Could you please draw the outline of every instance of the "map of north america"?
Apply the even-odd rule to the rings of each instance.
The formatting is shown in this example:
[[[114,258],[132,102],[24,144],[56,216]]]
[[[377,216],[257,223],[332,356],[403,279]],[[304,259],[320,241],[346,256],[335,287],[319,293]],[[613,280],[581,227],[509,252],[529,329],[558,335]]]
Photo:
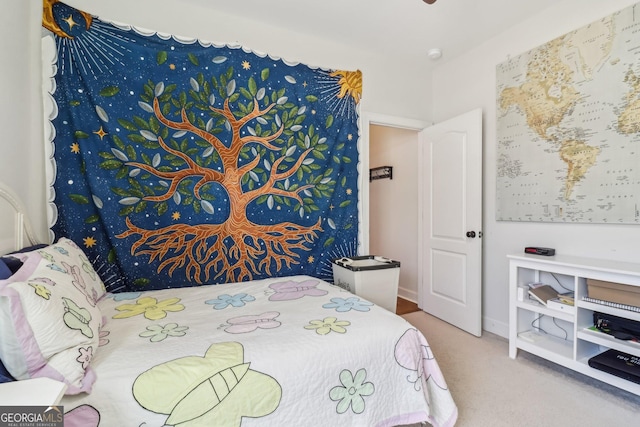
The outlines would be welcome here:
[[[640,59],[636,52],[640,46],[640,19],[636,20],[639,5],[634,5],[497,65],[497,220],[514,221],[541,221],[595,223],[640,223],[638,200],[640,196]]]

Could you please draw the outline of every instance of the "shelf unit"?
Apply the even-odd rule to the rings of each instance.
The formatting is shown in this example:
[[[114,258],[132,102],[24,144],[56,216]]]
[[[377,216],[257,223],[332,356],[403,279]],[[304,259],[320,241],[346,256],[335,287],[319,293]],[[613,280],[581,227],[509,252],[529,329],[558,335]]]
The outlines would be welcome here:
[[[640,322],[640,313],[583,301],[581,297],[588,296],[587,279],[594,279],[636,286],[640,286],[640,264],[558,255],[551,257],[526,254],[508,255],[509,265],[510,308],[509,315],[509,356],[514,359],[520,349],[640,396],[640,385],[590,367],[587,360],[609,348],[640,357],[640,344],[634,342],[619,340],[607,334],[589,329],[593,324],[593,315],[596,311],[630,319]],[[533,282],[543,282],[552,286],[559,292],[573,291],[575,295],[575,313],[551,309],[528,298],[526,290],[521,291],[522,298],[518,298],[518,287],[524,287]]]

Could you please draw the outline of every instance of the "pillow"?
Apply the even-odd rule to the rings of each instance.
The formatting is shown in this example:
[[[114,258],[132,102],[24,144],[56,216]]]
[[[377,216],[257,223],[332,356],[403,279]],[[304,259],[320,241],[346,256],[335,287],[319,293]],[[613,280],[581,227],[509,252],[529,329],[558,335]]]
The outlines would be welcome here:
[[[48,245],[42,244],[37,244],[32,246],[26,247],[18,251],[12,252],[0,258],[0,281],[8,278],[19,269],[22,265],[22,261],[14,256],[14,254],[29,252],[46,247]],[[4,270],[5,266],[8,270]]]
[[[2,363],[1,359],[0,362],[0,383],[3,383],[15,381],[15,379],[11,375],[6,369]]]
[[[38,249],[46,248],[48,245],[46,244],[42,244],[38,243],[31,246],[25,247],[19,250],[14,251],[10,253],[9,254],[9,255],[13,254],[30,252],[34,251]]]
[[[104,285],[81,249],[71,240],[62,237],[57,243],[38,250],[15,255],[24,263],[8,280],[0,280],[0,358],[11,375],[18,380],[39,377],[47,377],[67,383],[66,395],[91,391],[95,376],[89,364],[99,344],[99,329],[102,325],[102,316],[96,302],[105,292]]]
[[[0,280],[4,280],[10,277],[13,273],[9,267],[7,265],[1,257],[0,259]]]

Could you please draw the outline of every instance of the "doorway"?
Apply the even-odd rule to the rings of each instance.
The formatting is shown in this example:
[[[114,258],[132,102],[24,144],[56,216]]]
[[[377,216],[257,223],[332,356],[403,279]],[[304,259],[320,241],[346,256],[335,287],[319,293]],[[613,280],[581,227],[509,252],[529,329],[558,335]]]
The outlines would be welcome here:
[[[418,218],[418,183],[417,179],[418,157],[418,132],[425,127],[427,123],[389,116],[365,115],[363,128],[364,140],[370,143],[362,149],[363,198],[363,224],[369,224],[368,230],[364,230],[362,254],[370,254],[384,256],[401,262],[398,290],[399,297],[414,303],[418,303],[418,242],[417,238]],[[369,181],[369,169],[380,166],[392,166],[391,178],[382,178]]]
[[[409,264],[400,268],[399,296],[417,300],[419,307],[433,315],[434,306],[425,307],[425,292],[431,296],[428,302],[451,302],[438,317],[472,334],[481,336],[481,231],[468,231],[468,226],[481,230],[482,218],[481,196],[482,192],[482,111],[478,109],[428,128],[423,123],[390,117],[364,116],[363,137],[365,142],[361,155],[363,179],[371,166],[394,161],[408,169],[415,168],[410,174],[412,183],[420,183],[416,192],[407,181],[395,188],[389,182],[387,191],[378,192],[368,178],[362,180],[362,222],[370,225],[363,233],[361,253],[373,253],[395,259],[403,263],[403,258],[409,260]],[[454,252],[451,247],[442,248],[437,245],[447,237],[451,238],[445,242],[454,241],[467,251]],[[407,137],[407,149],[398,149],[392,142],[403,139],[399,136]],[[430,164],[420,160],[415,167],[413,157],[422,159],[425,149],[429,149]],[[405,278],[417,266],[417,280]],[[419,219],[416,231],[411,233],[413,222],[410,216]],[[459,261],[450,265],[443,261],[453,259]],[[431,262],[424,268],[425,254]],[[411,130],[406,134],[393,128]],[[439,200],[437,204],[432,203],[432,196]],[[458,213],[450,218],[448,212]],[[386,135],[378,140],[377,134]],[[413,265],[414,253],[418,258]]]

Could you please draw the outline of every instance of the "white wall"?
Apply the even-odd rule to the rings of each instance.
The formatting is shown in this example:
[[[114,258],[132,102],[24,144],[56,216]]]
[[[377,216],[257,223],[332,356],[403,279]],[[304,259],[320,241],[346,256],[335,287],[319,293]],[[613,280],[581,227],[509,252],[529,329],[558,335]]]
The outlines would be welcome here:
[[[429,98],[429,76],[424,70],[430,59],[418,50],[413,58],[405,57],[392,58],[378,54],[374,46],[368,51],[350,48],[347,41],[339,44],[293,32],[261,22],[252,21],[236,16],[227,15],[215,11],[214,7],[204,8],[178,0],[65,0],[66,4],[104,18],[158,31],[198,38],[218,43],[239,44],[255,51],[317,67],[354,70],[359,68],[363,73],[363,110],[414,118],[425,118],[428,114],[430,105],[423,100]],[[304,18],[313,20],[313,15]],[[403,65],[398,67],[398,61]]]
[[[3,61],[0,73],[0,127],[1,131],[0,144],[0,181],[5,183],[19,195],[35,223],[39,225],[34,229],[41,239],[46,238],[44,207],[44,188],[43,161],[40,100],[40,86],[33,83],[39,81],[40,75],[39,52],[34,47],[40,25],[33,17],[42,15],[42,9],[39,2],[26,2],[22,0],[4,0],[5,13],[0,14],[0,50],[3,56]]]
[[[534,245],[553,247],[557,253],[638,262],[640,258],[638,243],[640,239],[640,226],[634,225],[561,224],[509,222],[496,222],[496,92],[496,65],[549,41],[633,4],[635,0],[564,0],[538,15],[532,17],[462,56],[441,64],[434,70],[432,84],[433,89],[434,121],[439,122],[478,107],[483,108],[484,144],[484,186],[483,329],[507,336],[508,316],[508,265],[506,255],[510,253],[522,253],[525,246]]]
[[[385,126],[371,125],[369,129],[369,167],[393,166],[392,179],[375,180],[369,183],[369,234],[370,238],[369,253],[394,259],[401,262],[398,295],[414,302],[418,302],[418,268],[417,263],[418,241],[417,237],[418,217],[418,183],[416,179],[418,170],[418,135],[416,131]]]

